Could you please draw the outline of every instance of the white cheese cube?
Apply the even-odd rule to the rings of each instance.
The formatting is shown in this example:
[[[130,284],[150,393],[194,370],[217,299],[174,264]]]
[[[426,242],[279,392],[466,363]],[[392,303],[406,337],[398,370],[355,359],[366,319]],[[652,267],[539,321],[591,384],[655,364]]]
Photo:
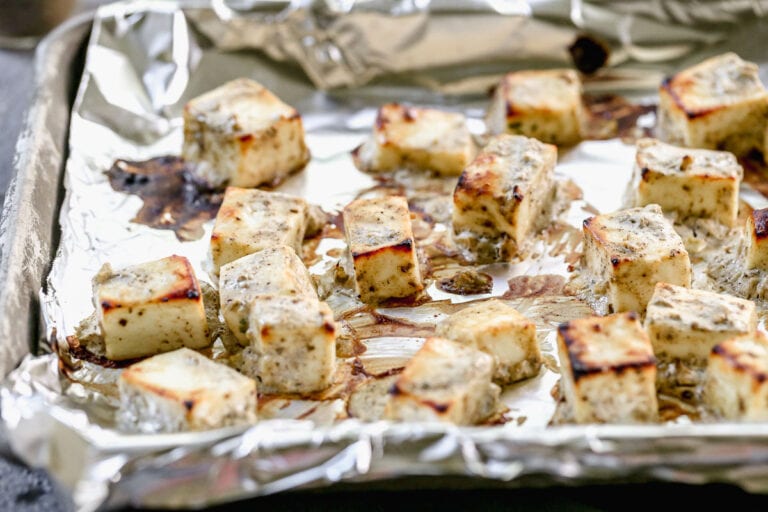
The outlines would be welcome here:
[[[371,138],[352,154],[360,170],[372,172],[393,171],[403,168],[435,172],[435,174],[458,176],[469,163],[476,151],[463,114],[446,112],[434,109],[414,107],[391,103],[384,105],[379,109]]]
[[[678,360],[695,365],[705,365],[712,348],[721,341],[740,335],[748,334],[754,331],[757,325],[756,307],[753,302],[728,295],[676,286],[665,283],[658,283],[647,308],[645,326],[657,358],[666,361]]]
[[[557,157],[557,147],[527,137],[508,135],[494,136],[461,175],[454,192],[452,222],[455,242],[464,252],[467,259],[483,262],[507,260],[524,251],[528,243],[527,237],[547,222],[550,204],[555,190],[553,175]]]
[[[494,360],[494,382],[503,385],[535,376],[539,373],[542,361],[539,346],[536,339],[536,328],[534,323],[506,304],[498,300],[489,300],[467,307],[452,315],[437,326],[436,335],[480,350],[492,356]]]
[[[745,244],[746,246],[745,263],[746,269],[768,270],[768,208],[753,210],[746,222]]]
[[[255,381],[222,364],[217,363],[194,351],[184,348],[149,358],[125,368],[120,377],[119,384],[121,402],[119,416],[124,422],[138,426],[139,430],[147,432],[174,432],[188,430],[201,430],[228,426],[255,423],[257,411],[257,390]]]
[[[169,257],[115,270],[106,263],[95,277],[93,282],[94,300],[98,320],[105,343],[106,357],[112,360],[122,360],[148,356],[184,347],[200,349],[210,345],[209,330],[206,319],[201,290],[192,266],[186,258],[174,255]]]
[[[269,247],[284,245],[291,247],[300,255],[307,224],[309,206],[303,199],[285,194],[258,190],[229,187],[226,191],[221,207],[216,217],[211,239],[211,253],[214,266],[217,273],[220,267],[237,259]]]
[[[384,418],[397,421],[441,421],[464,425],[475,424],[490,416],[496,408],[500,390],[491,380],[493,371],[493,360],[491,356],[475,349],[441,338],[428,338],[422,347],[407,364],[392,388],[385,409]]]
[[[768,421],[768,340],[762,332],[756,332],[752,334],[729,339],[715,346],[709,358],[704,389],[704,401],[711,410],[727,419],[736,419],[748,421]]]
[[[373,422],[382,420],[384,416],[384,412],[389,398],[389,391],[400,376],[396,374],[369,379],[354,388],[349,398],[347,409],[350,417],[357,418],[365,422]]]
[[[310,157],[304,138],[304,130],[301,117],[294,108],[284,103],[271,92],[255,81],[242,78],[227,83],[190,101],[184,108],[184,139],[182,155],[185,160],[198,163],[195,170],[204,178],[216,186],[225,183],[240,187],[253,187],[276,182],[305,166]]]
[[[251,303],[256,297],[277,295],[292,297],[318,298],[306,267],[292,248],[285,246],[269,248],[236,260],[222,267],[219,284],[221,310],[228,328],[243,346],[247,346],[249,342],[246,333],[248,329]]]
[[[565,69],[553,70],[529,70],[508,73],[497,86],[487,116],[486,121],[489,132],[495,134],[506,133],[524,135],[548,143],[560,145],[573,145],[580,141],[584,115],[581,94],[581,82],[576,71]]]
[[[768,116],[768,93],[758,77],[758,65],[743,60],[735,53],[728,53],[705,60],[666,79],[659,89],[660,100],[658,113],[660,138],[673,144],[689,147],[727,150],[743,156],[754,150],[763,150]]]
[[[588,272],[598,281],[596,289],[599,293],[606,285],[609,300],[614,312],[633,311],[643,314],[653,293],[656,283],[661,282],[690,287],[692,274],[689,256],[680,237],[674,230],[672,224],[663,216],[659,205],[650,205],[642,208],[634,208],[588,218],[584,223],[583,229],[585,240],[584,258]]]
[[[316,298],[273,296],[262,296],[252,301],[248,334],[254,352],[258,355],[257,372],[262,391],[276,393],[309,393],[323,390],[333,382],[336,368],[336,357],[335,342],[337,328],[330,308]]]
[[[582,318],[561,324],[558,330],[558,350],[561,368],[561,389],[577,423],[637,423],[657,420],[658,410],[656,391],[656,363],[651,344],[635,313],[631,312],[601,317]]]
[[[637,144],[635,172],[636,192],[636,206],[659,204],[664,211],[676,211],[683,217],[698,217],[711,218],[727,226],[734,226],[737,220],[739,205],[739,189],[743,174],[743,169],[733,154],[728,152],[697,149],[686,149],[673,146],[651,139],[642,139]]]
[[[357,290],[363,302],[370,303],[379,303],[391,298],[402,298],[414,296],[422,291],[424,287],[420,272],[407,201],[404,197],[391,196],[382,198],[360,199],[354,201],[344,208],[343,215],[347,243],[353,260]]]

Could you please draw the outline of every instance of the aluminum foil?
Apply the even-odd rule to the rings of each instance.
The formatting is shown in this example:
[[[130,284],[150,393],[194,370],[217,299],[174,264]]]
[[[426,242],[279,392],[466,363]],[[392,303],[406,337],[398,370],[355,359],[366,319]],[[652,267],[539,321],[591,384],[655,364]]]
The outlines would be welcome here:
[[[763,3],[710,2],[690,15],[685,2],[525,2],[484,0],[328,2],[240,2],[186,3],[126,2],[103,7],[96,16],[79,91],[72,111],[59,247],[41,299],[45,338],[62,343],[92,311],[90,280],[104,261],[118,267],[175,253],[189,257],[200,279],[208,280],[205,264],[210,222],[200,240],[181,243],[172,232],[152,229],[132,222],[141,200],[112,190],[104,173],[117,158],[136,160],[180,152],[182,107],[187,100],[230,79],[245,76],[258,80],[302,113],[313,158],[308,168],[279,187],[333,212],[377,182],[354,168],[349,154],[369,133],[378,104],[395,99],[467,113],[472,133],[482,136],[487,89],[509,68],[569,64],[566,47],[583,30],[606,38],[613,50],[609,66],[586,83],[589,90],[632,89],[639,98],[650,95],[667,69],[727,48],[759,62]],[[536,321],[548,363],[540,376],[504,393],[508,423],[474,428],[344,420],[336,404],[295,404],[262,413],[263,420],[251,428],[143,436],[116,429],[113,384],[117,372],[59,359],[57,355],[27,356],[1,387],[2,417],[12,449],[29,463],[45,467],[71,491],[79,509],[91,510],[103,505],[196,506],[338,481],[372,481],[407,475],[462,475],[518,483],[530,474],[549,481],[585,481],[628,478],[656,478],[686,482],[729,481],[757,491],[768,491],[768,431],[759,425],[693,424],[685,420],[654,426],[546,426],[556,406],[549,393],[557,380],[553,329],[560,321],[585,314],[584,304],[564,297],[513,298],[511,303]],[[520,263],[484,268],[496,279],[492,296],[506,292],[506,279],[534,272],[567,276],[581,220],[592,212],[618,209],[631,172],[634,149],[620,140],[588,141],[560,154],[557,175],[564,194],[573,182],[584,194],[558,213],[560,232],[540,242],[534,256]],[[373,333],[360,360],[369,365],[396,364],[414,352],[420,339]],[[443,294],[433,287],[428,291],[439,304],[380,311],[426,330],[465,299]],[[407,181],[414,201],[423,190],[451,186],[451,182],[422,182],[404,175],[392,177],[397,185]],[[311,270],[322,281],[334,260],[325,251]],[[744,190],[754,207],[759,197]],[[331,238],[318,251],[335,248]],[[328,297],[340,309],[340,298]]]

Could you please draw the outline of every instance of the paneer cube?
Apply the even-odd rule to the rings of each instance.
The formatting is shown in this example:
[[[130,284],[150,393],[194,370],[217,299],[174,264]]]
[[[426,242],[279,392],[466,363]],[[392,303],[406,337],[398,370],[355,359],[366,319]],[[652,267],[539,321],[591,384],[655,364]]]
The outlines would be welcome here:
[[[379,109],[371,138],[352,153],[358,167],[362,170],[371,172],[394,171],[403,168],[433,172],[440,175],[458,176],[469,163],[474,155],[475,148],[463,114],[446,112],[434,109],[414,107],[392,103],[384,105]]]
[[[704,389],[704,401],[711,410],[727,419],[751,421],[768,421],[768,340],[762,332],[755,332],[751,334],[729,339],[715,346],[710,354]]]
[[[200,286],[191,265],[185,257],[175,255],[168,257],[116,270],[106,263],[95,277],[93,283],[94,303],[106,350],[106,357],[112,360],[122,360],[148,356],[185,347],[200,349],[211,345]]]
[[[184,348],[152,357],[132,365],[123,371],[119,379],[120,405],[119,417],[139,430],[146,432],[173,432],[189,430],[201,430],[228,426],[255,423],[257,413],[257,389],[255,381],[222,364],[215,362],[192,350]]]
[[[656,394],[656,363],[651,344],[635,313],[631,312],[601,317],[582,318],[561,324],[558,329],[558,350],[561,368],[561,389],[577,423],[635,423],[655,421],[658,415],[658,406]]]
[[[400,196],[355,200],[344,208],[343,215],[347,243],[353,260],[357,290],[363,302],[376,304],[391,298],[404,298],[414,296],[424,289],[416,252],[416,247],[412,231],[411,220],[406,199]]]
[[[557,147],[526,137],[510,135],[494,136],[461,175],[454,192],[452,222],[455,242],[464,252],[467,259],[481,262],[504,261],[524,252],[529,243],[528,237],[547,223],[555,189],[553,175],[557,157]]]
[[[705,60],[666,79],[659,89],[660,98],[658,114],[660,138],[670,143],[688,147],[727,150],[739,155],[745,155],[754,150],[763,151],[768,115],[768,93],[758,77],[758,65],[743,60],[735,53],[728,53]]]
[[[241,78],[227,83],[188,102],[184,109],[184,139],[182,155],[185,160],[197,163],[195,170],[200,176],[215,185],[227,183],[232,186],[250,187],[277,182],[290,174],[303,168],[309,160],[310,155],[304,140],[304,130],[301,117],[294,108],[284,103],[271,92],[253,80]]]
[[[748,269],[755,269],[763,271],[768,270],[768,208],[755,210],[751,213],[746,222],[745,245],[746,249],[745,260],[745,267]]]
[[[248,334],[253,350],[258,356],[257,371],[262,391],[276,393],[310,393],[323,390],[333,382],[336,366],[336,355],[335,344],[337,328],[330,307],[316,298],[273,296],[262,296],[251,302],[251,308]]]
[[[715,345],[729,338],[752,333],[757,327],[756,307],[753,302],[728,295],[700,290],[695,290],[659,282],[647,307],[645,326],[657,358],[663,361],[682,361],[696,366],[705,365],[710,352]]]
[[[487,116],[486,121],[489,132],[495,134],[506,133],[524,135],[548,143],[560,145],[573,145],[581,140],[582,125],[585,119],[581,93],[581,83],[578,75],[575,71],[567,69],[556,69],[552,70],[532,70],[511,72],[504,77],[496,88]]]
[[[636,206],[659,204],[664,211],[676,211],[683,217],[696,217],[711,218],[727,226],[734,226],[737,220],[739,205],[739,189],[743,174],[743,169],[732,153],[719,151],[680,148],[651,139],[641,139],[637,144],[635,172],[636,192]]]
[[[291,247],[285,246],[275,246],[236,260],[222,267],[219,284],[221,310],[228,328],[243,346],[247,346],[249,341],[246,333],[249,327],[250,310],[252,301],[258,297],[275,295],[291,297],[317,299],[317,295],[306,267]]]
[[[690,288],[692,274],[689,256],[680,237],[675,231],[671,223],[663,216],[659,205],[650,205],[645,207],[628,209],[609,214],[599,215],[585,220],[583,230],[585,239],[584,258],[587,270],[597,281],[596,291],[600,294],[606,287],[610,304],[614,312],[634,311],[643,314],[658,282],[664,282]]]
[[[217,215],[211,238],[211,256],[216,272],[224,265],[237,259],[269,247],[284,245],[291,247],[300,255],[307,224],[309,206],[303,199],[285,194],[258,190],[229,187],[226,191],[221,207]]]
[[[392,388],[385,409],[384,418],[397,421],[439,421],[465,425],[475,424],[485,419],[496,411],[500,389],[491,382],[493,370],[493,359],[488,354],[452,341],[440,338],[428,338],[422,347],[407,364]]]
[[[494,372],[493,379],[497,384],[504,385],[535,376],[539,373],[542,362],[541,353],[536,338],[536,325],[510,306],[499,300],[489,300],[465,308],[455,313],[438,325],[436,332],[438,336],[478,349],[492,356],[494,360]]]

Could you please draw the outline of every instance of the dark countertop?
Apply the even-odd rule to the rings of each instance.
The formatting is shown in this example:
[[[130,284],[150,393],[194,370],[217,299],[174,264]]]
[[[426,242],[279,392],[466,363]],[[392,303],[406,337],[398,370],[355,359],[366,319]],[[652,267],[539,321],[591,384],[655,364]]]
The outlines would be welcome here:
[[[390,485],[387,491],[360,490],[348,486],[338,489],[289,493],[261,498],[223,507],[217,507],[211,510],[239,510],[256,506],[271,510],[366,510],[370,512],[395,508],[405,510],[465,510],[472,509],[495,510],[579,510],[583,511],[624,509],[635,500],[639,503],[659,502],[658,497],[673,494],[689,504],[706,502],[715,498],[730,500],[744,510],[763,508],[766,502],[762,497],[749,495],[734,487],[725,485],[691,486],[653,483],[579,487],[562,487],[515,489],[463,490],[457,486],[449,485],[449,490],[425,490],[397,492],[398,484]],[[34,51],[28,50],[18,51],[0,50],[0,149],[0,203],[3,199],[13,172],[13,160],[16,143],[32,93]],[[31,470],[20,463],[0,456],[0,510],[31,511],[63,511],[71,509],[71,505],[42,470]],[[81,3],[81,10],[99,3],[99,0],[86,0]],[[405,488],[414,487],[406,483]]]
[[[34,52],[30,50],[18,51],[0,50],[0,96],[0,112],[2,116],[0,123],[0,204],[4,199],[5,193],[13,172],[13,157],[15,153],[15,147],[32,94],[33,68],[33,58]]]

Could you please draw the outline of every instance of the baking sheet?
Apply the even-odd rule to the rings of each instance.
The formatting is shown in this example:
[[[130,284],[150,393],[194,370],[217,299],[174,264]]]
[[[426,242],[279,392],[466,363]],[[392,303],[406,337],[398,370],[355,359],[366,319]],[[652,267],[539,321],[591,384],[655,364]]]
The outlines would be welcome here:
[[[757,490],[763,489],[763,433],[759,426],[733,425],[600,426],[544,428],[554,408],[553,400],[543,400],[558,377],[550,371],[514,390],[505,400],[525,412],[526,420],[493,427],[460,429],[452,426],[363,424],[355,420],[319,426],[308,421],[268,420],[250,429],[149,436],[124,434],[113,429],[109,398],[88,387],[68,384],[64,395],[55,356],[28,357],[2,388],[4,422],[13,448],[29,462],[46,466],[73,491],[77,504],[87,510],[103,502],[190,506],[341,480],[368,480],[410,474],[461,474],[511,481],[523,475],[538,474],[574,481],[640,475],[684,481],[730,480]],[[441,63],[441,69],[400,79],[387,78],[350,90],[319,92],[316,86],[360,84],[356,82],[322,82],[299,60],[315,84],[297,67],[269,60],[281,56],[231,50],[261,46],[252,41],[231,43],[232,32],[216,33],[238,23],[265,25],[251,10],[227,20],[220,3],[212,10],[142,3],[112,5],[99,11],[72,120],[65,184],[67,191],[61,214],[62,241],[42,300],[46,334],[68,335],[91,311],[89,282],[103,261],[121,266],[173,253],[189,255],[201,277],[208,236],[181,245],[172,232],[153,230],[130,222],[140,204],[137,198],[113,192],[103,174],[117,157],[135,160],[179,152],[180,144],[180,110],[186,100],[229,79],[247,75],[257,79],[303,113],[314,158],[308,169],[281,187],[333,211],[375,182],[354,169],[348,154],[369,132],[377,105],[392,98],[464,111],[475,134],[482,131],[481,117],[488,101],[484,91],[510,63],[494,62],[480,73],[482,80],[466,80],[466,70],[448,72],[445,67],[463,62]],[[562,155],[557,171],[560,181],[574,180],[585,193],[562,218],[576,226],[592,207],[605,212],[619,208],[635,150],[615,140],[586,142]],[[519,25],[533,10],[506,11],[501,25],[520,37]],[[540,319],[545,348],[554,346],[550,331],[562,318]],[[551,273],[564,272],[564,259],[540,260]],[[297,14],[289,10],[268,25],[277,28]],[[381,66],[365,80],[397,70]],[[329,174],[346,187],[327,188]],[[573,36],[573,31],[552,23],[552,29]],[[526,268],[503,268],[505,278]],[[643,96],[642,83],[629,84]],[[494,14],[491,2],[480,13]],[[587,87],[605,88],[599,79]],[[749,461],[738,450],[751,449]],[[564,62],[562,53],[547,62]],[[536,307],[522,300],[517,307]]]

